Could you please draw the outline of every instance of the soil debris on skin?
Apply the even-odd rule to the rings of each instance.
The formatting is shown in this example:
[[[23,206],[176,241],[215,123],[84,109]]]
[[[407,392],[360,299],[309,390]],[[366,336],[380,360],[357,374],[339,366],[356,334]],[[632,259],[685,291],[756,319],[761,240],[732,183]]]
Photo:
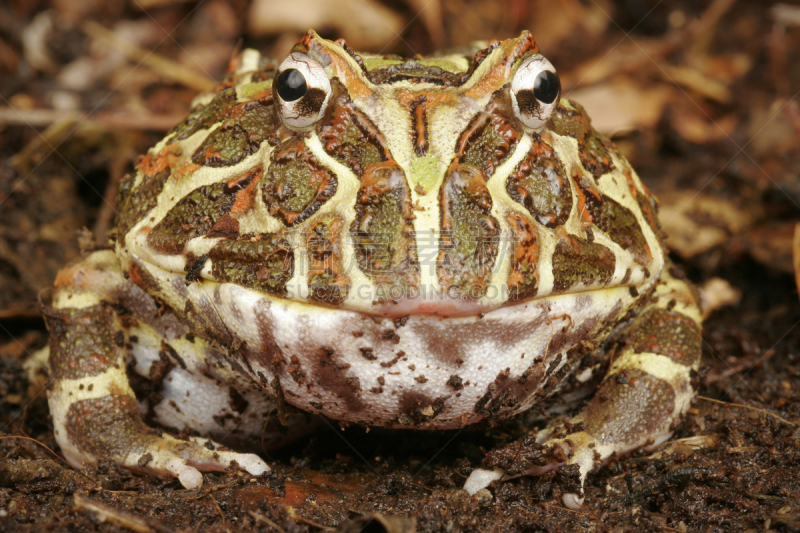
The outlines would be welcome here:
[[[113,222],[117,187],[136,159],[186,116],[198,89],[222,78],[236,47],[255,47],[276,58],[284,57],[309,23],[301,12],[288,25],[268,19],[281,3],[268,0],[181,2],[166,0],[64,2],[12,0],[0,6],[0,480],[0,531],[425,531],[701,531],[705,532],[800,531],[800,312],[795,275],[800,286],[800,31],[798,6],[725,0],[707,2],[551,2],[435,1],[360,0],[359,8],[316,28],[326,38],[344,37],[353,49],[412,55],[532,31],[542,52],[558,68],[565,96],[582,102],[597,127],[611,137],[661,203],[661,224],[672,237],[673,258],[712,299],[703,334],[703,364],[697,379],[699,397],[668,443],[614,460],[587,478],[585,505],[578,511],[563,507],[560,496],[576,489],[571,469],[493,483],[472,497],[460,488],[487,455],[499,467],[521,470],[542,460],[540,448],[509,446],[547,423],[525,416],[490,427],[445,432],[368,430],[334,424],[265,457],[273,469],[257,478],[236,470],[205,474],[202,489],[185,491],[177,481],[137,475],[111,464],[88,465],[77,471],[57,457],[43,384],[29,383],[23,363],[48,342],[36,295],[51,285],[57,270],[87,247],[103,246]],[[376,34],[372,20],[381,12],[397,31]]]

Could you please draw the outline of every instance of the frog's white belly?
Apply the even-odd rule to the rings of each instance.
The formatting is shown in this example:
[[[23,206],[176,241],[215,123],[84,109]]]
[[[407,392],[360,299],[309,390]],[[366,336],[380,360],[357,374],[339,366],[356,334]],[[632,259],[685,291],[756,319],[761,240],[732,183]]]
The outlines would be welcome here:
[[[148,269],[166,285],[178,288],[197,310],[203,310],[205,322],[221,324],[234,339],[245,342],[247,363],[242,365],[271,395],[277,378],[287,402],[309,412],[320,413],[333,419],[392,427],[412,425],[438,429],[455,428],[484,419],[488,411],[503,418],[525,410],[551,390],[542,390],[545,384],[563,381],[568,350],[586,339],[601,340],[613,324],[617,323],[635,300],[627,286],[554,296],[500,308],[478,316],[444,318],[430,315],[413,315],[403,321],[278,299],[234,284],[203,281],[186,286],[182,276],[147,265]],[[558,374],[557,381],[547,379]]]

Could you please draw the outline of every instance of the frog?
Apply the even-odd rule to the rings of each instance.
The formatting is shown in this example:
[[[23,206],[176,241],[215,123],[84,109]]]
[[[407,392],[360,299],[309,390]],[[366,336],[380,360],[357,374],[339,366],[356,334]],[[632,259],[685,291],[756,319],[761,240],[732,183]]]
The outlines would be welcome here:
[[[512,475],[537,475],[566,465],[576,469],[581,483],[570,503],[580,505],[587,474],[613,458],[669,439],[693,401],[701,348],[701,315],[696,290],[670,261],[657,216],[657,201],[612,141],[594,129],[584,108],[563,96],[559,76],[530,33],[459,52],[412,57],[361,53],[309,31],[279,63],[249,48],[236,55],[218,89],[196,98],[188,116],[145,154],[119,185],[116,225],[108,239],[58,273],[53,288],[40,296],[50,336],[48,398],[56,440],[67,461],[76,467],[104,462],[178,481],[188,490],[202,486],[204,472],[239,468],[256,477],[270,469],[257,447],[286,445],[323,421],[400,431],[487,428],[526,412],[557,412],[545,428],[528,436],[549,453],[522,470],[487,460],[469,476],[463,488],[471,494]]]

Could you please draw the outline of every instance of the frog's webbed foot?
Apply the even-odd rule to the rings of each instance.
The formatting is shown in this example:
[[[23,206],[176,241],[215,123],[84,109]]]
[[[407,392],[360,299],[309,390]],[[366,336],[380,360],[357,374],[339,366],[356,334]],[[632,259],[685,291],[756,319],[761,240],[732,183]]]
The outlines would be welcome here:
[[[226,451],[218,444],[207,439],[192,437],[185,441],[151,429],[144,423],[136,400],[130,395],[109,393],[95,398],[72,401],[66,409],[55,410],[53,415],[58,441],[67,460],[75,467],[79,467],[85,462],[95,463],[101,460],[109,460],[129,469],[169,477],[176,477],[185,488],[192,489],[203,485],[202,471],[223,471],[236,463],[254,476],[269,470],[268,465],[256,455]],[[56,400],[72,391],[73,396],[81,390],[68,382],[60,384],[54,391]]]
[[[563,465],[576,465],[580,489],[563,495],[565,504],[578,507],[583,501],[583,486],[588,473],[618,455],[646,446],[658,445],[671,437],[673,425],[689,407],[694,394],[691,381],[699,365],[701,346],[700,312],[688,285],[665,272],[650,301],[616,338],[620,345],[617,355],[594,396],[574,418],[561,421],[543,430],[488,454],[481,469],[474,470],[464,487],[472,494],[495,480],[527,475],[539,475]]]
[[[56,290],[51,301],[45,302],[44,311],[50,331],[50,384],[48,396],[56,439],[68,461],[74,466],[106,460],[134,470],[178,478],[185,488],[196,488],[202,484],[202,471],[223,471],[235,463],[257,476],[270,468],[256,455],[221,450],[217,444],[206,439],[180,440],[147,426],[143,420],[139,404],[129,383],[126,356],[131,339],[127,337],[125,323],[129,326],[146,316],[156,315],[155,305],[143,292],[125,279],[111,252],[96,252],[82,262],[62,271],[56,282]],[[136,310],[133,314],[121,311],[122,307]]]

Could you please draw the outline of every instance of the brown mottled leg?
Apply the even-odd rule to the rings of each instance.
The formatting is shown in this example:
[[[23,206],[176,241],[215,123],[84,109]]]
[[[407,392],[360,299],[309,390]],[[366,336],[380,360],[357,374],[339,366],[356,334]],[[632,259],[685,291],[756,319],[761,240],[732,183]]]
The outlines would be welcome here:
[[[673,425],[688,408],[694,395],[691,380],[699,365],[701,350],[701,316],[695,298],[687,284],[665,272],[650,301],[618,336],[621,346],[607,374],[593,397],[577,416],[550,426],[537,435],[535,441],[545,447],[537,447],[530,437],[488,454],[484,462],[485,469],[477,469],[464,487],[473,492],[504,476],[540,474],[564,464],[578,466],[581,488],[588,473],[614,455],[629,452],[642,446],[657,444],[670,437]],[[580,496],[573,494],[565,497],[565,503],[574,505],[582,503],[582,488]]]
[[[49,360],[51,385],[48,391],[48,396],[56,438],[66,458],[76,467],[84,462],[113,461],[128,468],[177,477],[186,488],[193,488],[202,484],[201,470],[224,470],[234,461],[255,475],[269,469],[258,456],[215,450],[214,444],[202,439],[182,441],[150,428],[144,423],[126,372],[126,346],[131,340],[127,338],[124,321],[136,321],[149,314],[157,315],[155,305],[143,291],[125,279],[112,252],[105,251],[95,253],[59,274],[52,300],[45,304],[44,312],[51,335]],[[133,315],[122,313],[123,303],[139,310]]]

